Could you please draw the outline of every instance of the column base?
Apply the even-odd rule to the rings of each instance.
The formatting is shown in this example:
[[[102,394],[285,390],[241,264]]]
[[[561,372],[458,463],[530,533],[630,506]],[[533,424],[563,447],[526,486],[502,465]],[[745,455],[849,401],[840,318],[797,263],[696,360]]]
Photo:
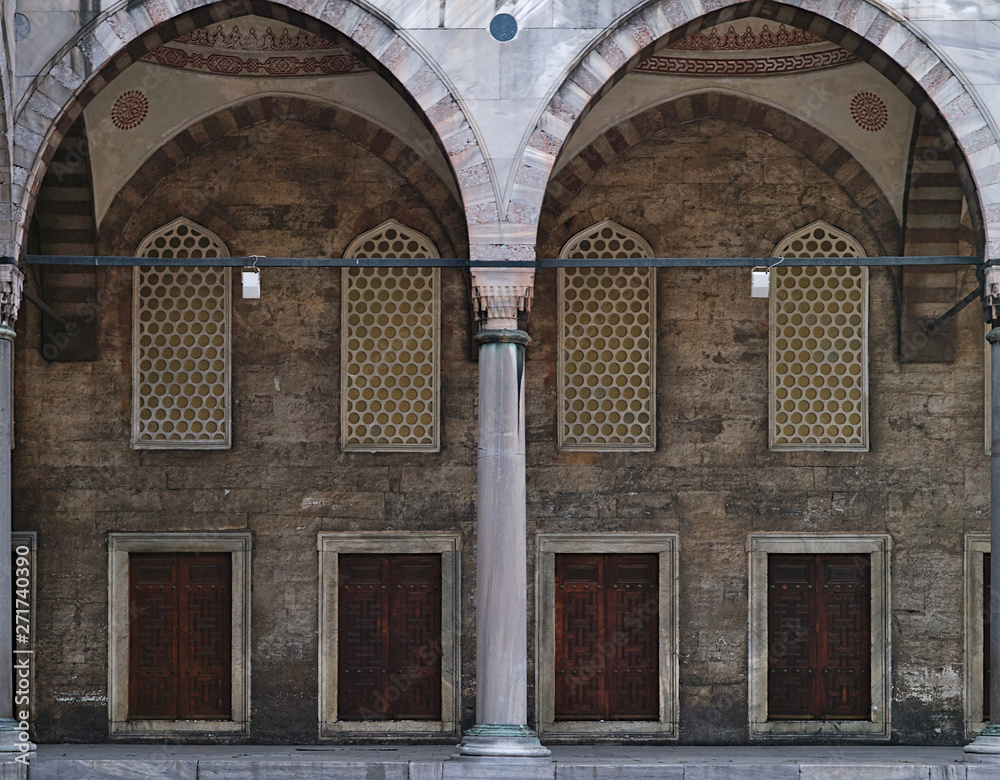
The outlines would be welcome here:
[[[965,754],[964,761],[970,763],[993,763],[1000,764],[1000,723],[990,723],[984,729],[975,739],[975,740],[964,748]]]
[[[534,731],[522,725],[492,724],[477,725],[465,732],[455,757],[496,757],[541,758],[549,757],[552,753],[540,743]]]
[[[36,745],[29,740],[27,728],[22,728],[22,724],[12,718],[0,718],[0,761],[8,760],[11,754],[29,754],[36,750]]]

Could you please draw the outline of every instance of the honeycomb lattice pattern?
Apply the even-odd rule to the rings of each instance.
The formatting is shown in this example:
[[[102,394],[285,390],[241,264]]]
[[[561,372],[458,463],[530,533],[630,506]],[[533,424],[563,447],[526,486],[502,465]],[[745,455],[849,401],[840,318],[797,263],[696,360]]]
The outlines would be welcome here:
[[[599,259],[616,259],[649,258],[654,255],[648,242],[636,233],[610,220],[605,220],[596,225],[573,236],[563,248],[560,254],[560,258]]]
[[[868,450],[867,328],[868,275],[866,266],[848,267],[801,267],[779,268],[772,272],[771,299],[771,449],[798,450]],[[860,245],[848,235],[824,223],[816,223],[782,241],[774,255],[786,257],[865,257]]]
[[[652,268],[617,268],[568,268],[559,270],[559,400],[558,418],[559,448],[569,450],[655,450],[655,384],[654,359],[655,277]],[[613,223],[605,222],[572,238],[560,255],[565,258],[640,258],[653,256],[650,247],[641,237]]]
[[[393,220],[389,220],[376,228],[361,235],[352,242],[345,253],[345,258],[431,259],[439,256],[438,250],[428,237]]]
[[[137,257],[170,258],[204,258],[228,256],[228,251],[219,237],[213,233],[185,219],[181,218],[150,234],[141,244],[136,254]]]
[[[228,447],[230,442],[229,362],[230,272],[228,268],[139,266],[134,271],[133,388],[133,445],[140,447]],[[228,256],[228,250],[218,237],[191,223],[177,221],[150,235],[140,246],[137,256],[173,258],[195,258]]]
[[[440,274],[437,268],[345,268],[343,273],[342,382],[342,438],[344,450],[366,451],[395,450],[437,451],[439,447],[439,320]],[[355,239],[344,256],[414,259],[439,257],[438,250],[426,236],[391,221]]]

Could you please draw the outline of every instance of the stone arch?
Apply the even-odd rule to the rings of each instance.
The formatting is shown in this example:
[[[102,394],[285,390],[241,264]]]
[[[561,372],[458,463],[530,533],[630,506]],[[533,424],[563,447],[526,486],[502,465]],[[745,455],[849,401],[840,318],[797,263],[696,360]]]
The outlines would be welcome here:
[[[118,246],[120,238],[128,233],[129,217],[163,178],[193,155],[231,133],[274,119],[296,121],[333,131],[366,148],[385,162],[431,202],[455,203],[451,191],[433,170],[414,151],[395,135],[352,112],[333,105],[298,97],[269,95],[254,97],[222,109],[187,126],[155,150],[117,193],[98,229],[98,246],[106,249]],[[464,236],[455,235],[463,226],[431,223],[419,214],[403,213],[402,217],[410,224],[428,234],[443,251],[454,253]],[[231,228],[210,202],[205,202],[201,210],[187,216],[227,239],[233,251],[241,251]],[[346,240],[391,217],[380,212],[361,215],[359,224],[344,226]],[[130,208],[118,208],[123,203]]]
[[[991,186],[1000,183],[1000,166],[992,163],[1000,154],[997,137],[965,86],[947,64],[902,21],[893,18],[867,0],[846,0],[829,7],[837,9],[829,18],[812,9],[818,5],[810,0],[750,0],[693,0],[681,4],[670,0],[648,0],[581,55],[567,77],[555,90],[528,139],[518,167],[517,181],[540,183],[535,187],[521,187],[508,207],[507,217],[540,211],[543,187],[567,138],[593,105],[660,44],[675,41],[699,29],[755,15],[820,35],[855,54],[885,76],[915,103],[919,114],[937,123],[942,135],[951,136],[950,127],[961,119],[961,130],[947,144],[962,183],[978,234],[978,244],[988,258],[1000,258],[1000,188]]]
[[[384,257],[397,256],[404,252],[407,257],[435,258],[441,256],[439,251],[430,237],[401,223],[397,219],[390,218],[377,226],[359,235],[351,241],[344,253],[345,258],[366,257],[365,243],[371,241],[378,250],[376,256]],[[379,241],[385,241],[387,252],[377,246]],[[400,242],[395,248],[389,245],[393,237]],[[395,235],[386,235],[390,230]]]
[[[152,231],[140,242],[135,251],[136,257],[173,257],[175,250],[173,244],[176,243],[178,248],[182,246],[178,228],[182,228],[185,235],[184,245],[190,244],[190,248],[200,252],[198,256],[189,251],[190,256],[218,257],[227,256],[229,251],[225,241],[213,231],[183,216],[172,220]]]
[[[771,257],[780,257],[795,252],[792,256],[797,256],[801,253],[796,252],[795,242],[807,241],[816,231],[820,230],[827,234],[822,240],[830,242],[835,238],[843,245],[835,248],[838,252],[826,251],[817,251],[806,246],[802,251],[809,252],[819,256],[846,257],[866,257],[867,255],[860,241],[849,233],[820,218],[782,237],[776,244],[771,253]]]
[[[613,219],[605,218],[570,237],[563,245],[559,253],[559,258],[606,256],[605,252],[619,250],[629,251],[628,257],[653,258],[655,254],[649,242],[639,233],[622,225]],[[617,245],[609,245],[611,241],[616,241]],[[599,243],[595,246],[591,246],[595,241]]]
[[[15,122],[14,173],[13,202],[22,209],[14,246],[21,247],[27,226],[24,216],[31,213],[44,172],[64,135],[89,102],[120,72],[168,39],[191,30],[235,16],[255,13],[333,38],[389,80],[425,122],[436,137],[452,167],[470,222],[494,221],[497,210],[491,175],[474,131],[447,82],[436,67],[406,41],[389,22],[349,0],[330,0],[315,17],[301,10],[306,5],[297,0],[193,0],[175,5],[156,0],[141,0],[126,6],[116,5],[81,31],[50,63],[46,71],[33,82]]]
[[[809,159],[834,180],[858,204],[863,218],[879,242],[879,250],[884,254],[895,254],[902,251],[902,231],[894,209],[871,174],[843,147],[820,130],[781,109],[738,94],[716,90],[684,95],[649,108],[607,129],[550,180],[543,205],[542,220],[550,224],[595,175],[615,159],[636,145],[658,134],[689,123],[710,119],[720,119],[767,133]],[[783,236],[809,222],[836,218],[819,207],[811,206],[793,214],[776,215],[769,232],[761,237],[757,250],[759,256],[768,256],[775,243]],[[587,212],[562,232],[567,232],[594,216]]]
[[[13,123],[11,74],[7,57],[0,57],[0,135],[3,139],[0,143],[0,170],[11,171],[14,132]],[[0,216],[0,255],[17,257],[15,234],[18,224],[17,209],[12,197],[12,182],[9,174],[0,180],[0,203],[5,204],[6,212]]]

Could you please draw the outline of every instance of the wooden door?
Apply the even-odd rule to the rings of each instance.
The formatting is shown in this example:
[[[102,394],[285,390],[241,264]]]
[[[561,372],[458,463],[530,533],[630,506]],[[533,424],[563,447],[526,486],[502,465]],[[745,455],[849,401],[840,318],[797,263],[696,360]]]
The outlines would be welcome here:
[[[232,634],[231,555],[227,553],[130,554],[129,693],[129,719],[231,719],[231,638]]]
[[[768,718],[773,720],[818,719],[870,719],[871,631],[870,556],[848,554],[801,555],[770,554],[768,558]]]
[[[556,554],[555,599],[556,662],[555,675],[555,720],[657,720],[659,715],[658,572],[658,556],[654,554]]]
[[[990,632],[991,618],[990,600],[991,596],[991,554],[986,552],[983,556],[983,664],[983,721],[989,721],[991,697],[990,691],[991,669],[991,636]]]
[[[441,555],[339,555],[338,626],[338,718],[342,720],[441,720]]]

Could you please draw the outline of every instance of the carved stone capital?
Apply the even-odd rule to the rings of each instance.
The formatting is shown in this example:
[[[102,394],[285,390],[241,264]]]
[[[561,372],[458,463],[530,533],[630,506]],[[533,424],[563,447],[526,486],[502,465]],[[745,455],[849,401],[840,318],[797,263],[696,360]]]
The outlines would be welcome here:
[[[991,265],[984,268],[985,276],[982,297],[985,323],[1000,324],[1000,265]]]
[[[533,290],[534,270],[529,268],[502,269],[494,268],[471,268],[473,312],[481,330],[519,330],[519,318],[524,321],[529,313]]]
[[[12,337],[14,333],[14,328],[21,302],[24,275],[16,266],[9,264],[0,265],[0,336]]]

